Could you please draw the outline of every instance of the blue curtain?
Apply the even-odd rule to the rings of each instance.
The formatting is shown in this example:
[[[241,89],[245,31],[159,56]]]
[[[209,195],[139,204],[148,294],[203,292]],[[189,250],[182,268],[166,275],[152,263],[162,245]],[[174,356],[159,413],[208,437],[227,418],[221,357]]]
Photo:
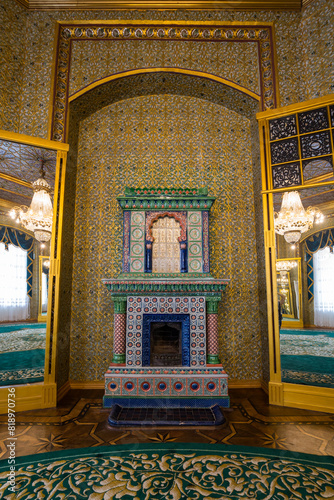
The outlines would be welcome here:
[[[29,297],[32,297],[32,287],[33,265],[33,252],[34,238],[30,236],[26,233],[10,227],[6,226],[0,226],[0,243],[4,243],[7,250],[10,243],[20,248],[27,251],[27,293]]]
[[[319,250],[324,248],[328,246],[333,247],[334,245],[334,228],[331,228],[315,233],[305,240],[306,253],[307,271],[308,297],[309,302],[313,300],[314,296],[314,286],[313,263],[313,254]]]

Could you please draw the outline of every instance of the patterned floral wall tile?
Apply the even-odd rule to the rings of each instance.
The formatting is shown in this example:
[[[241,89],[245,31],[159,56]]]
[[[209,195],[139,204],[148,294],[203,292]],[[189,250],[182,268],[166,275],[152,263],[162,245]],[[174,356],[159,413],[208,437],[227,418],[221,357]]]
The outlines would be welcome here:
[[[261,378],[261,340],[257,278],[255,216],[254,210],[253,175],[249,120],[214,103],[187,96],[160,95],[139,97],[118,102],[93,114],[81,123],[78,160],[74,252],[70,378],[76,380],[100,380],[111,359],[112,339],[112,302],[101,281],[102,278],[113,278],[121,272],[122,249],[122,212],[115,198],[123,193],[126,186],[145,188],[154,178],[154,185],[183,186],[195,187],[208,186],[210,194],[217,197],[210,215],[211,270],[216,278],[231,277],[231,282],[225,291],[220,313],[221,352],[224,366],[231,378],[256,379]]]

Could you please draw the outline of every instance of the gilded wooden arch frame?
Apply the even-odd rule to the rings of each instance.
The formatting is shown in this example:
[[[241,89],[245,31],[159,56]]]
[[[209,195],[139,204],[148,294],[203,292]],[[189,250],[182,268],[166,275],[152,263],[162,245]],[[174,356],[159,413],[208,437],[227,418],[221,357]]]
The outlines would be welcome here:
[[[276,66],[276,60],[274,36],[274,23],[238,22],[229,22],[143,21],[117,21],[80,21],[58,22],[55,45],[53,72],[53,84],[49,120],[49,136],[54,141],[62,143],[67,141],[70,103],[91,90],[114,80],[134,75],[163,72],[180,74],[203,78],[225,85],[250,98],[259,102],[262,110],[267,110],[277,107],[279,100]],[[78,90],[70,96],[69,81],[71,66],[71,58],[72,42],[80,40],[115,40],[119,43],[129,40],[171,40],[185,43],[189,40],[203,42],[226,42],[257,43],[260,81],[259,85],[261,92],[257,94],[235,82],[214,74],[177,67],[154,67],[134,68],[99,79]],[[69,387],[69,381],[62,387],[58,388],[58,398],[65,394]],[[62,214],[63,209],[62,205],[57,207]],[[62,185],[62,195],[64,198],[64,185]],[[137,36],[140,31],[142,36]]]
[[[279,103],[279,98],[276,67],[276,60],[273,23],[247,22],[226,22],[208,21],[204,22],[188,21],[132,21],[113,20],[109,21],[80,21],[58,22],[57,27],[57,39],[55,49],[55,56],[51,111],[49,119],[49,135],[50,139],[61,142],[66,141],[69,102],[97,86],[121,76],[117,73],[92,83],[77,92],[73,96],[69,96],[69,78],[71,66],[71,47],[73,41],[84,40],[115,40],[119,43],[130,40],[167,40],[183,42],[194,41],[203,43],[210,42],[228,42],[257,43],[258,53],[261,94],[257,94],[235,82],[223,78],[217,75],[173,67],[155,68],[150,67],[138,68],[122,73],[122,76],[133,74],[163,71],[190,74],[196,76],[202,76],[225,84],[261,101],[261,109],[265,110],[277,107]]]

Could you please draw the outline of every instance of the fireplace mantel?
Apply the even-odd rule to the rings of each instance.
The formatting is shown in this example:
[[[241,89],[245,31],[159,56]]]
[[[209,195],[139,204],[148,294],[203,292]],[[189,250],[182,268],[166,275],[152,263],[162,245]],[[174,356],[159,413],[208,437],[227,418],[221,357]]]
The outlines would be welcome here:
[[[175,293],[184,295],[205,295],[210,301],[210,297],[216,297],[221,299],[221,293],[224,291],[230,280],[228,279],[215,279],[209,275],[197,274],[193,275],[189,273],[187,275],[180,273],[176,276],[166,275],[146,274],[136,275],[130,274],[121,274],[117,279],[102,279],[102,281],[110,292],[112,299],[119,297],[125,297],[130,294],[139,293],[144,293],[149,295]]]
[[[192,189],[162,188],[143,189],[127,188],[124,195],[118,198],[123,214],[124,227],[123,240],[123,272],[115,278],[102,280],[114,305],[114,335],[113,358],[105,377],[104,407],[110,407],[116,404],[121,406],[208,407],[215,405],[229,407],[228,378],[219,360],[218,306],[229,279],[216,279],[210,274],[209,221],[209,211],[216,198],[208,196],[208,188]],[[174,358],[168,351],[167,337],[165,345],[166,352],[154,357],[154,324],[173,324],[179,329],[177,344],[183,353],[174,357],[182,366],[166,366],[166,360]],[[156,272],[160,269],[172,269],[172,272]],[[157,367],[155,363],[165,363]]]

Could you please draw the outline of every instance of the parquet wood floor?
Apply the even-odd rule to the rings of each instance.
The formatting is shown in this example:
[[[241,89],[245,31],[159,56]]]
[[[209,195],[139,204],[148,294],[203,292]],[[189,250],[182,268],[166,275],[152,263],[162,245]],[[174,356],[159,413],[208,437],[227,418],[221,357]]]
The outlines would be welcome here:
[[[102,407],[103,390],[86,391],[72,390],[60,401],[57,408],[22,412],[16,414],[16,435],[17,439],[16,456],[73,448],[132,443],[135,451],[136,443],[184,442],[220,443],[284,449],[292,451],[322,455],[334,455],[334,415],[330,414],[272,406],[268,405],[267,395],[260,389],[230,389],[231,407],[223,412],[227,421],[219,427],[159,427],[143,426],[114,428],[108,425],[107,418],[110,410]],[[7,444],[8,440],[7,415],[0,415],[0,458],[8,458]]]

